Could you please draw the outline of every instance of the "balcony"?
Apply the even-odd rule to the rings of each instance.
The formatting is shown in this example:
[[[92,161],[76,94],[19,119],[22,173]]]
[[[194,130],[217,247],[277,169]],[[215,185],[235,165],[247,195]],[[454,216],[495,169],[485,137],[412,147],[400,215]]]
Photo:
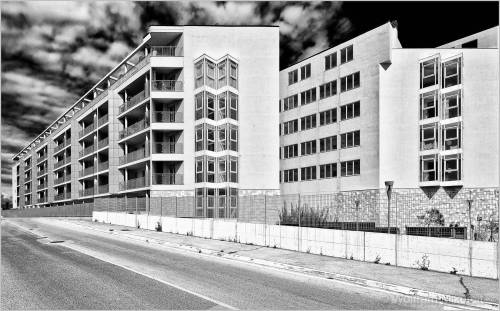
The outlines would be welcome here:
[[[87,135],[96,129],[95,123],[93,123],[87,126],[79,132],[79,138],[81,139],[83,137]]]
[[[71,197],[71,193],[69,192],[65,192],[55,195],[54,200],[54,201],[58,201],[66,199],[70,199]]]
[[[167,111],[158,111],[153,113],[153,122],[164,123],[182,123],[183,121],[183,113],[181,112]]]
[[[92,188],[87,188],[79,191],[79,193],[81,197],[90,196],[95,194],[94,187],[90,187]]]
[[[39,203],[46,203],[47,202],[47,198],[38,198],[37,201]]]
[[[180,143],[163,142],[153,143],[153,153],[166,154],[182,154],[183,152],[183,145],[184,144]]]
[[[131,108],[135,106],[150,96],[148,94],[147,96],[145,90],[143,90],[129,99],[122,105],[119,108],[119,114],[121,114]]]
[[[107,115],[100,117],[97,122],[98,126],[99,127],[108,122],[109,116]]]
[[[98,188],[98,193],[101,194],[108,193],[109,191],[109,185],[107,184],[105,185],[99,185]]]
[[[57,185],[61,183],[66,182],[71,180],[71,174],[66,174],[68,175],[64,175],[55,179],[54,184],[55,185]]]
[[[46,188],[48,187],[48,183],[41,183],[43,184],[39,184],[37,188],[37,190],[41,190]]]
[[[56,169],[62,166],[71,162],[71,158],[68,157],[64,159],[59,161],[54,164],[54,169]]]
[[[38,177],[43,175],[47,173],[47,168],[46,168],[39,170],[37,173],[37,175]]]
[[[129,163],[142,159],[149,157],[149,150],[144,148],[143,148],[136,150],[125,155],[119,158],[119,165],[123,165],[127,163]]]
[[[108,169],[109,167],[109,162],[107,161],[105,162],[99,163],[98,166],[98,171],[100,172]]]
[[[96,173],[95,166],[90,166],[92,167],[88,167],[84,169],[84,170],[80,172],[80,177],[82,177]]]
[[[167,173],[153,173],[153,184],[156,185],[183,185],[183,174]]]
[[[182,92],[183,90],[183,81],[169,80],[153,80],[152,83],[152,91],[169,92]]]
[[[138,178],[130,179],[123,183],[120,183],[120,191],[124,191],[127,190],[140,188],[149,186],[149,180],[144,177],[140,177]]]
[[[103,139],[102,139],[97,143],[98,149],[104,148],[105,147],[109,145],[109,138],[107,137]]]
[[[90,154],[94,152],[95,151],[95,147],[96,146],[92,145],[85,148],[85,149],[79,152],[79,156],[80,158]]]
[[[27,171],[25,170],[30,170],[31,168],[31,164],[27,164],[29,165],[25,165],[24,170]]]
[[[44,155],[43,156],[38,158],[37,160],[37,164],[38,164],[46,160],[47,160],[47,156],[46,154]]]
[[[68,139],[62,142],[54,148],[54,154],[60,151],[66,147],[66,146],[70,145],[71,142],[70,139]]]
[[[135,66],[135,67],[129,70],[125,73],[121,75],[118,79],[113,85],[115,88],[117,87],[124,82],[133,75],[148,64],[150,56],[148,55],[138,62]]]
[[[145,119],[144,119],[140,121],[139,121],[119,132],[119,139],[122,139],[132,135],[149,127],[149,120]]]
[[[154,56],[167,57],[182,57],[183,55],[183,47],[181,46],[152,46],[151,49],[151,56],[156,57]]]
[[[92,105],[99,102],[101,100],[106,96],[108,95],[108,90],[105,90],[102,92],[97,96],[90,102],[90,105]]]

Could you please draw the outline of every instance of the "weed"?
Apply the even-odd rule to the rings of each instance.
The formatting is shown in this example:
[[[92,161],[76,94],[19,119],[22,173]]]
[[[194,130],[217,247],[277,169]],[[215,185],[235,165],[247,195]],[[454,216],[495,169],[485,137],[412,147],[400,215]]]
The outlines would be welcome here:
[[[310,253],[311,249],[309,246],[306,251],[306,253]]]
[[[350,260],[353,260],[353,255],[351,253]]]
[[[273,248],[277,248],[277,247],[274,243]]]
[[[160,221],[158,221],[155,228],[156,231],[161,232],[162,230],[162,226]]]
[[[450,274],[452,274],[456,275],[458,271],[457,270],[455,267],[452,267],[452,271],[450,271]]]
[[[192,231],[188,231],[187,233],[186,231],[186,236],[193,236],[193,232]]]
[[[377,255],[374,261],[375,264],[378,264],[379,263],[381,259],[380,255]]]
[[[392,265],[388,262],[384,264],[388,266],[390,265]]]
[[[416,264],[419,268],[420,269],[425,271],[429,269],[430,262],[429,258],[427,254],[424,254],[422,257],[421,262],[419,259]]]

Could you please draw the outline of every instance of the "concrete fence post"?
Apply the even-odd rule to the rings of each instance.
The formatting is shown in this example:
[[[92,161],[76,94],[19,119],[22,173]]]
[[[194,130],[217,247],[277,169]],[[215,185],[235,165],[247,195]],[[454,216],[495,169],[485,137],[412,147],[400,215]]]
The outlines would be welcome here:
[[[299,193],[298,196],[298,209],[297,207],[298,213],[298,218],[297,235],[298,239],[297,244],[297,250],[300,251],[301,241],[301,197]]]
[[[268,243],[267,245],[268,238],[267,237],[268,233],[267,226],[267,194],[264,194],[264,243],[267,247]]]

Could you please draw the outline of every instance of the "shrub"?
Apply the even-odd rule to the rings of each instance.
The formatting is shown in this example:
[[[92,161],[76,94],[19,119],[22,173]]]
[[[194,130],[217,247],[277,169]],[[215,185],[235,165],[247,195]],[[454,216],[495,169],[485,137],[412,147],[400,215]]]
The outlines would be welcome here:
[[[429,226],[434,225],[443,226],[445,222],[444,217],[440,211],[436,208],[432,208],[427,210],[424,216],[424,224],[429,227]]]
[[[424,254],[422,257],[422,259],[417,261],[417,266],[422,270],[427,270],[429,269],[430,261],[428,255]]]
[[[313,227],[324,227],[328,220],[329,216],[329,209],[325,208],[320,209],[311,207],[305,205],[301,207],[298,206],[294,207],[294,205],[291,201],[289,210],[286,206],[286,202],[284,202],[284,205],[279,215],[281,224],[295,225],[299,225],[299,219],[300,221],[300,225],[304,226],[305,225]]]
[[[375,264],[378,264],[379,263],[381,259],[380,255],[377,255],[374,261]]]
[[[160,221],[158,221],[155,228],[156,231],[161,232],[162,230],[162,226]]]

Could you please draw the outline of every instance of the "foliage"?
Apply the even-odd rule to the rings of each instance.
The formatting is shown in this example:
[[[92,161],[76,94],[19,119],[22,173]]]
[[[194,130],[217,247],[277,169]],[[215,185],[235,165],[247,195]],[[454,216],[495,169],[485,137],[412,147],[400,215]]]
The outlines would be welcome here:
[[[419,269],[424,270],[428,270],[430,265],[430,261],[428,255],[426,254],[425,253],[422,257],[422,259],[417,261],[417,263],[416,263],[419,268]]]
[[[427,210],[424,216],[424,224],[427,226],[436,225],[440,226],[444,226],[444,222],[445,223],[443,214],[436,208],[432,208]]]
[[[324,208],[320,209],[311,207],[305,205],[299,208],[299,206],[294,207],[294,203],[290,202],[290,208],[287,208],[286,201],[280,213],[280,224],[299,225],[299,219],[300,221],[300,225],[304,226],[321,227],[325,226],[329,218],[329,212],[328,208]]]
[[[156,231],[161,232],[162,230],[162,226],[160,221],[158,221],[155,228]]]

